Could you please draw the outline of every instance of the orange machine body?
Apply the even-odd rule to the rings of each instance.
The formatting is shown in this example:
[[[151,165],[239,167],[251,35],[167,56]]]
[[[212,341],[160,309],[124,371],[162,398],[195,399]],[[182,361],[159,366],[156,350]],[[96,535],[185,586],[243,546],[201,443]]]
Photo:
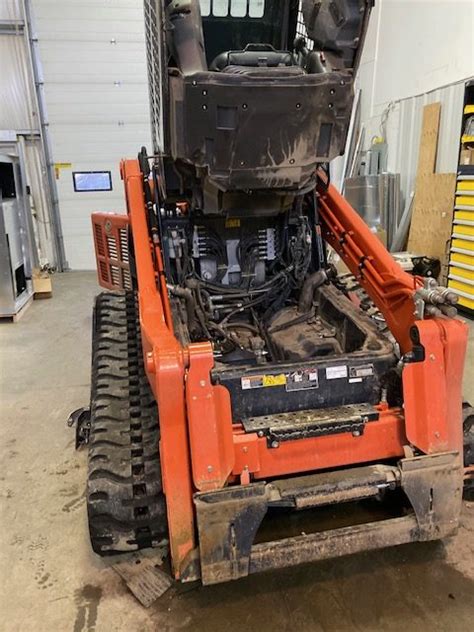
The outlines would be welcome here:
[[[192,343],[184,349],[173,334],[170,305],[164,275],[160,244],[149,239],[142,176],[137,160],[127,160],[120,165],[126,193],[128,216],[97,213],[93,215],[94,234],[98,259],[99,282],[107,288],[124,287],[123,279],[110,271],[112,265],[123,276],[125,251],[121,252],[119,229],[130,229],[133,239],[139,295],[139,309],[146,371],[158,405],[161,437],[160,450],[164,492],[166,497],[171,554],[176,579],[182,577],[189,556],[196,546],[196,524],[193,494],[219,490],[229,484],[240,485],[268,478],[403,457],[405,446],[412,445],[425,454],[462,451],[461,384],[467,336],[467,326],[459,319],[436,318],[416,320],[413,294],[421,282],[402,270],[357,214],[334,188],[320,179],[318,194],[322,236],[339,254],[383,314],[403,353],[411,351],[414,328],[424,355],[424,360],[406,365],[403,371],[404,409],[391,409],[384,402],[379,405],[380,418],[358,437],[350,433],[287,441],[277,450],[269,449],[265,439],[244,431],[239,419],[233,417],[229,394],[225,387],[211,384],[210,373],[214,363],[211,343]],[[107,237],[115,237],[119,247],[108,251]]]

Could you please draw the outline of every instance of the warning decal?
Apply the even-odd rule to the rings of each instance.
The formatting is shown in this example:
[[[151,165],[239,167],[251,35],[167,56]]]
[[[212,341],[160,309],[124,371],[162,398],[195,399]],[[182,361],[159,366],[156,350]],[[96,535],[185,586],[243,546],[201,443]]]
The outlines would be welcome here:
[[[287,379],[285,374],[280,374],[276,375],[271,375],[249,376],[241,378],[241,388],[245,390],[275,386],[284,386],[286,383],[286,379]]]

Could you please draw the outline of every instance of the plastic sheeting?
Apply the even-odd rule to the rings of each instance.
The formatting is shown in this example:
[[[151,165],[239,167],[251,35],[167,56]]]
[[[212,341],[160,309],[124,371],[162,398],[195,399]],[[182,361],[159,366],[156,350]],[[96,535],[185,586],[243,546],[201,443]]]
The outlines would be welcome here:
[[[18,20],[22,19],[22,9],[21,0],[0,0],[0,21],[11,20]]]
[[[29,58],[23,31],[20,25],[22,18],[21,5],[19,0],[1,0],[0,21],[13,27],[18,24],[16,29],[7,34],[0,34],[0,129],[7,130],[37,130],[40,125],[36,114],[34,88],[29,70]]]
[[[25,46],[23,35],[12,35],[0,35],[0,129],[7,130],[36,130],[40,127],[37,117],[34,113],[34,93],[28,74],[28,58]]]
[[[41,139],[39,135],[40,123],[37,113],[36,96],[32,76],[28,46],[23,28],[23,9],[22,0],[0,0],[0,23],[9,26],[9,32],[0,33],[0,129],[15,132],[22,147],[22,152],[25,160],[26,182],[30,189],[29,200],[36,243],[38,247],[38,257],[41,265],[54,265],[55,261],[45,161]]]

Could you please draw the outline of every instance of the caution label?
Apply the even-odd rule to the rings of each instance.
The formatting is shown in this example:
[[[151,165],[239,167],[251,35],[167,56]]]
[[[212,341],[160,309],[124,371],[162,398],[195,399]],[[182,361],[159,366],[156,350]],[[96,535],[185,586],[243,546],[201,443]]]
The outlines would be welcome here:
[[[348,369],[347,365],[342,365],[338,366],[326,367],[326,380],[348,378]]]
[[[286,385],[287,378],[285,374],[279,374],[277,375],[270,375],[250,376],[241,378],[241,388],[244,390],[276,386],[282,386]]]
[[[289,374],[287,379],[286,388],[287,391],[299,391],[301,390],[318,388],[319,386],[318,372],[317,368],[310,368],[296,371]]]
[[[351,367],[349,373],[349,378],[363,378],[371,376],[374,374],[374,367],[371,363],[371,365],[367,365],[355,367]]]

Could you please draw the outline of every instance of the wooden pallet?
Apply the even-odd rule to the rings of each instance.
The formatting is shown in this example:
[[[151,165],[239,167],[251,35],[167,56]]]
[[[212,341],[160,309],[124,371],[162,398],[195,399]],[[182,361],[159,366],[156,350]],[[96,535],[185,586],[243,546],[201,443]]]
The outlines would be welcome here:
[[[15,323],[19,321],[23,316],[27,310],[30,305],[32,304],[34,296],[32,294],[19,310],[14,314],[0,314],[0,322],[5,322]]]

